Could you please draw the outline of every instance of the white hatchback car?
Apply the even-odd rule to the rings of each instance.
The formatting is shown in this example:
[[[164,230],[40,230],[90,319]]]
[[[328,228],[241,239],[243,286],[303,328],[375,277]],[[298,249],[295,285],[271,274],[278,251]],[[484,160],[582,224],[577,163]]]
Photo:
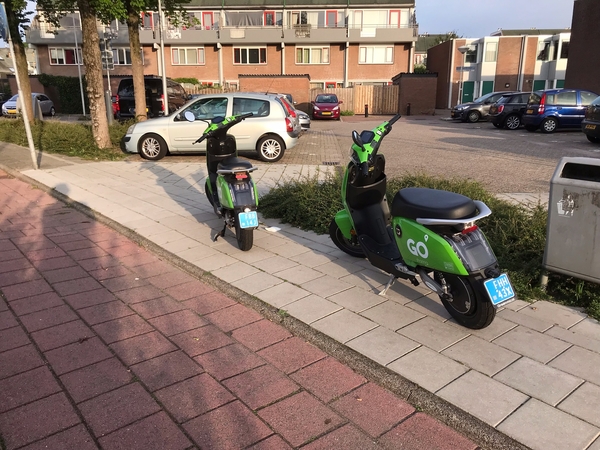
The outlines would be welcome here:
[[[132,125],[128,130],[122,141],[125,152],[138,153],[146,160],[159,160],[169,153],[206,152],[206,142],[194,145],[195,141],[200,137],[212,119],[216,117],[224,117],[252,112],[253,116],[248,118],[231,129],[231,133],[236,139],[238,151],[256,151],[260,159],[267,162],[275,162],[282,158],[286,149],[290,149],[296,145],[301,131],[299,123],[291,117],[277,95],[252,93],[220,93],[200,96],[187,103],[181,108],[168,116],[152,119]],[[193,122],[187,121],[183,115],[190,110],[197,119]]]

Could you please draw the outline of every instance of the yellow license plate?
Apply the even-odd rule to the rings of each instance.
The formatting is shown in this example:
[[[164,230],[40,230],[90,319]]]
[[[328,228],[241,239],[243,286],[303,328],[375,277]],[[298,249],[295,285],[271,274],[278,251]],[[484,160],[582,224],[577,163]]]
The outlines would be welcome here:
[[[596,125],[591,125],[589,124],[585,126],[585,129],[595,130],[596,129]]]
[[[533,110],[531,109],[529,109],[525,112],[528,114],[532,114],[533,112]]]
[[[13,110],[8,110],[6,111],[10,114],[16,114],[16,109],[11,109]]]
[[[329,112],[323,112],[322,115],[330,115],[333,113]]]

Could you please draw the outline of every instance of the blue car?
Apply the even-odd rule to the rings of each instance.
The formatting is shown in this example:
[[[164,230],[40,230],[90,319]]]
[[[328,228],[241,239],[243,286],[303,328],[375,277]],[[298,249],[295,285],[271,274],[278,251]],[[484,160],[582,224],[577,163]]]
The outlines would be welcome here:
[[[536,91],[531,93],[524,113],[522,117],[522,121],[527,131],[533,132],[539,129],[546,133],[551,133],[560,128],[580,128],[582,120],[584,119],[587,106],[591,104],[599,95],[590,91],[575,89],[548,89],[546,90]]]

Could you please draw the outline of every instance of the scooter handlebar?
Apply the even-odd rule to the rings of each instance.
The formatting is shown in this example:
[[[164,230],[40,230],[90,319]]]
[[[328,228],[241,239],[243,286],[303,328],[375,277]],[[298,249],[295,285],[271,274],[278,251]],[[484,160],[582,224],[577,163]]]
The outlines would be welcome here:
[[[400,114],[396,114],[388,123],[388,125],[391,126],[397,121],[401,118],[401,116]]]
[[[208,132],[200,136],[194,143],[194,144],[203,142],[206,139],[214,135],[218,131],[225,127],[228,129],[234,125],[239,123],[245,119],[254,115],[252,112],[250,112],[238,116],[233,120],[224,125],[220,123],[217,129]]]

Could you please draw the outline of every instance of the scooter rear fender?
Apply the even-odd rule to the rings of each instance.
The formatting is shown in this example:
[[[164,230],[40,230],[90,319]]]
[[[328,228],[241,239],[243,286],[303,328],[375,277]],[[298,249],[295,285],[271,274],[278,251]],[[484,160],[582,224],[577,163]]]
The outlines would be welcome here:
[[[396,243],[404,261],[410,267],[423,267],[433,270],[465,276],[469,274],[465,266],[449,243],[443,237],[423,226],[413,220],[400,217],[392,217],[392,227]]]

